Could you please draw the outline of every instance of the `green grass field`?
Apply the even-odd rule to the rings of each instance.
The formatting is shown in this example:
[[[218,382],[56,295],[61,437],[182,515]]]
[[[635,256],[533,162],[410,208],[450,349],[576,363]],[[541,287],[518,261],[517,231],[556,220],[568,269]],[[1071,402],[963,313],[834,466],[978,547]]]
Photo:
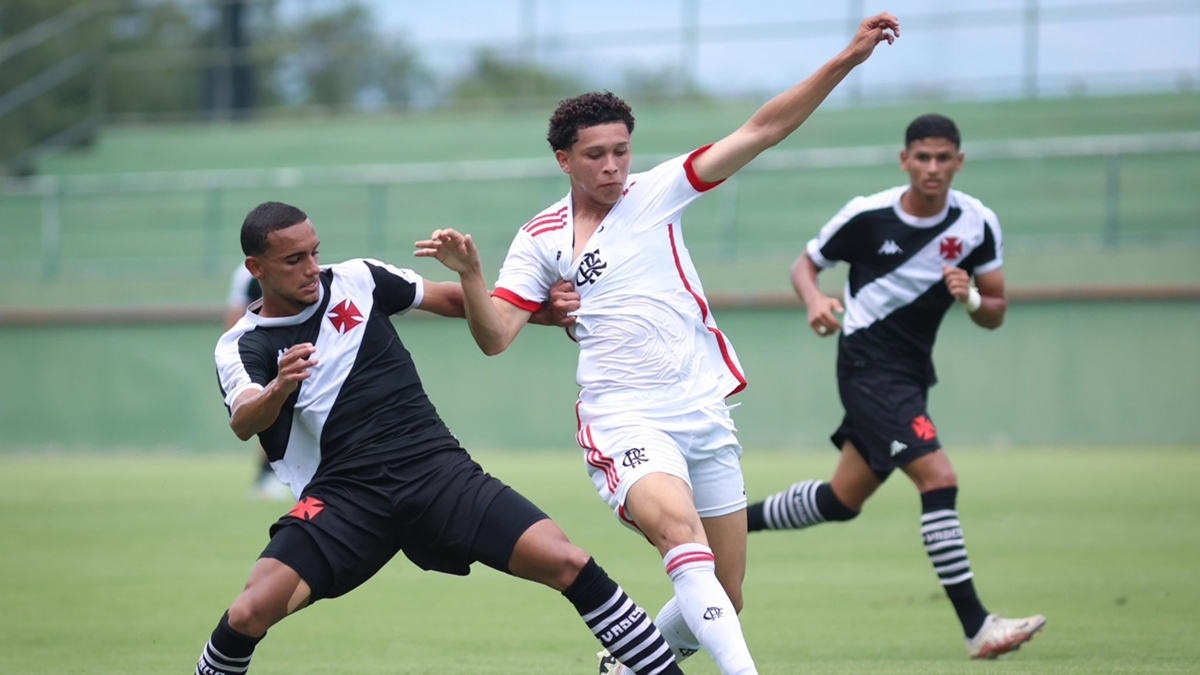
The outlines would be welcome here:
[[[1200,653],[1200,580],[1195,573],[1200,554],[1200,454],[1195,447],[964,451],[954,455],[963,491],[959,502],[978,588],[990,610],[1014,616],[1043,611],[1050,619],[1044,633],[1020,652],[997,662],[969,663],[952,613],[918,541],[918,501],[900,477],[886,485],[856,522],[804,531],[753,536],[743,625],[763,675],[790,673],[1001,673],[1005,674],[1194,673]],[[219,615],[236,594],[265,539],[266,528],[286,507],[249,500],[250,458],[239,454],[9,455],[0,458],[0,672],[26,675],[188,673]],[[400,557],[361,589],[344,598],[320,603],[274,628],[255,656],[255,675],[443,673],[449,675],[595,673],[595,645],[566,602],[551,591],[480,568],[466,580],[421,572]],[[483,464],[534,499],[642,603],[656,612],[670,589],[653,549],[617,525],[594,495],[575,453],[489,453],[477,453]],[[760,496],[802,477],[826,477],[836,454],[753,452],[743,460],[751,496]],[[691,674],[715,674],[711,661],[701,654],[685,664]]]

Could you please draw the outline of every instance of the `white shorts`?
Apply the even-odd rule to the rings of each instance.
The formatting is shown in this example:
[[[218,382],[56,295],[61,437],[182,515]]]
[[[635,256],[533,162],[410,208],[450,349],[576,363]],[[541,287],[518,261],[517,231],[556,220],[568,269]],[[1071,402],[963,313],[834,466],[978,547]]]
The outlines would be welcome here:
[[[584,449],[587,469],[599,495],[625,525],[640,532],[625,510],[624,505],[630,487],[647,474],[664,473],[683,479],[691,487],[696,508],[701,518],[723,516],[745,508],[747,502],[740,462],[742,449],[735,436],[736,431],[727,405],[719,403],[707,408],[681,415],[654,417],[632,413],[611,414],[589,418],[585,406],[577,405],[579,424],[577,441]]]

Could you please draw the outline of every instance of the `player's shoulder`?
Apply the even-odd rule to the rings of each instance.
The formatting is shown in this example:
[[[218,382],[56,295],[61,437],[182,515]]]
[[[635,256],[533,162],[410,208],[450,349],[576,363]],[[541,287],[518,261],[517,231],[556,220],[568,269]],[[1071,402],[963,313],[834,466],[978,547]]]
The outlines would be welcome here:
[[[421,278],[419,274],[412,270],[398,267],[386,262],[371,258],[354,258],[336,264],[322,267],[322,272],[345,281],[353,280],[365,282],[372,288],[377,281],[376,275],[385,274],[402,278],[410,282],[414,283]]]
[[[892,209],[906,190],[908,186],[896,186],[873,194],[856,196],[847,202],[843,209],[843,215],[850,217],[866,213]]]
[[[964,214],[970,214],[996,228],[999,226],[998,219],[994,211],[988,207],[979,199],[961,191],[952,189],[949,194],[953,204],[962,210]]]
[[[536,239],[548,233],[559,231],[567,227],[568,219],[568,196],[556,202],[540,212],[520,227],[518,236],[532,239]]]
[[[244,316],[219,337],[214,353],[218,362],[233,358],[239,358],[243,340],[255,332],[256,325]]]

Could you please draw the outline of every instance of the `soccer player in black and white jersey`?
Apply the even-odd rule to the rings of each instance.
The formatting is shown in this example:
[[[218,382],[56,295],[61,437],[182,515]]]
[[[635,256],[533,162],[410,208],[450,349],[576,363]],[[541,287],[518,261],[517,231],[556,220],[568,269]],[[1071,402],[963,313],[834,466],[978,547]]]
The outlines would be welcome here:
[[[249,305],[262,297],[262,291],[260,285],[243,263],[235,269],[231,278],[226,303],[226,312],[224,330],[228,330],[240,321]],[[254,485],[253,493],[258,499],[276,501],[292,500],[291,490],[279,480],[260,445],[255,451],[257,470]]]
[[[852,520],[894,469],[899,468],[913,481],[922,499],[921,531],[926,551],[962,625],[971,658],[993,658],[1027,643],[1046,621],[1041,615],[1020,619],[1004,619],[988,613],[977,596],[956,506],[957,478],[927,410],[927,392],[936,381],[931,355],[938,326],[955,303],[963,307],[973,322],[986,329],[1000,328],[1007,310],[1000,226],[995,214],[976,199],[951,188],[952,180],[963,164],[959,132],[953,121],[941,115],[924,115],[909,124],[900,162],[911,183],[850,201],[807,246],[792,268],[792,283],[807,307],[810,329],[823,338],[841,331],[837,365],[838,384],[846,415],[831,440],[842,452],[831,481],[806,480],[747,508],[750,531],[806,528],[823,522]],[[843,302],[821,293],[816,275],[840,261],[850,264],[843,318]]]
[[[599,642],[643,675],[677,675],[682,672],[655,624],[585,552],[572,544],[554,522],[516,491],[484,472],[458,444],[427,397],[412,359],[389,318],[419,308],[444,316],[464,317],[463,293],[460,284],[427,282],[413,272],[363,258],[320,267],[317,232],[302,210],[270,201],[249,212],[240,234],[247,267],[261,284],[263,295],[220,340],[215,352],[219,382],[231,415],[230,427],[244,441],[257,434],[280,477],[290,486],[299,503],[270,528],[270,540],[252,570],[244,588],[220,620],[198,660],[195,675],[244,675],[256,646],[271,626],[317,600],[341,596],[368,580],[399,551],[423,569],[466,576],[474,562],[557,589],[572,603]]]

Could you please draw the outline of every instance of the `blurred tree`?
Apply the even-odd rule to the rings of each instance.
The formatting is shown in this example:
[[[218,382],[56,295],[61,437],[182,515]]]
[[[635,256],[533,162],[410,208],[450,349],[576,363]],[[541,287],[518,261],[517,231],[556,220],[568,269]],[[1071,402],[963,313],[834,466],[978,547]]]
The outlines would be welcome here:
[[[454,84],[452,91],[452,101],[460,103],[477,103],[483,101],[510,101],[516,99],[547,99],[574,95],[584,91],[585,87],[580,80],[568,75],[556,73],[533,64],[506,60],[494,51],[485,49],[476,53],[472,67],[466,75]]]
[[[34,160],[33,151],[41,144],[58,136],[64,142],[87,142],[92,134],[88,127],[93,69],[89,51],[97,44],[102,25],[97,21],[88,19],[83,0],[5,0],[0,7],[0,45],[13,46],[9,41],[70,10],[80,11],[80,21],[72,23],[68,30],[57,33],[50,31],[47,39],[31,42],[29,48],[4,50],[0,62],[0,166],[15,174],[32,173]],[[76,130],[69,138],[61,136],[67,130]]]

